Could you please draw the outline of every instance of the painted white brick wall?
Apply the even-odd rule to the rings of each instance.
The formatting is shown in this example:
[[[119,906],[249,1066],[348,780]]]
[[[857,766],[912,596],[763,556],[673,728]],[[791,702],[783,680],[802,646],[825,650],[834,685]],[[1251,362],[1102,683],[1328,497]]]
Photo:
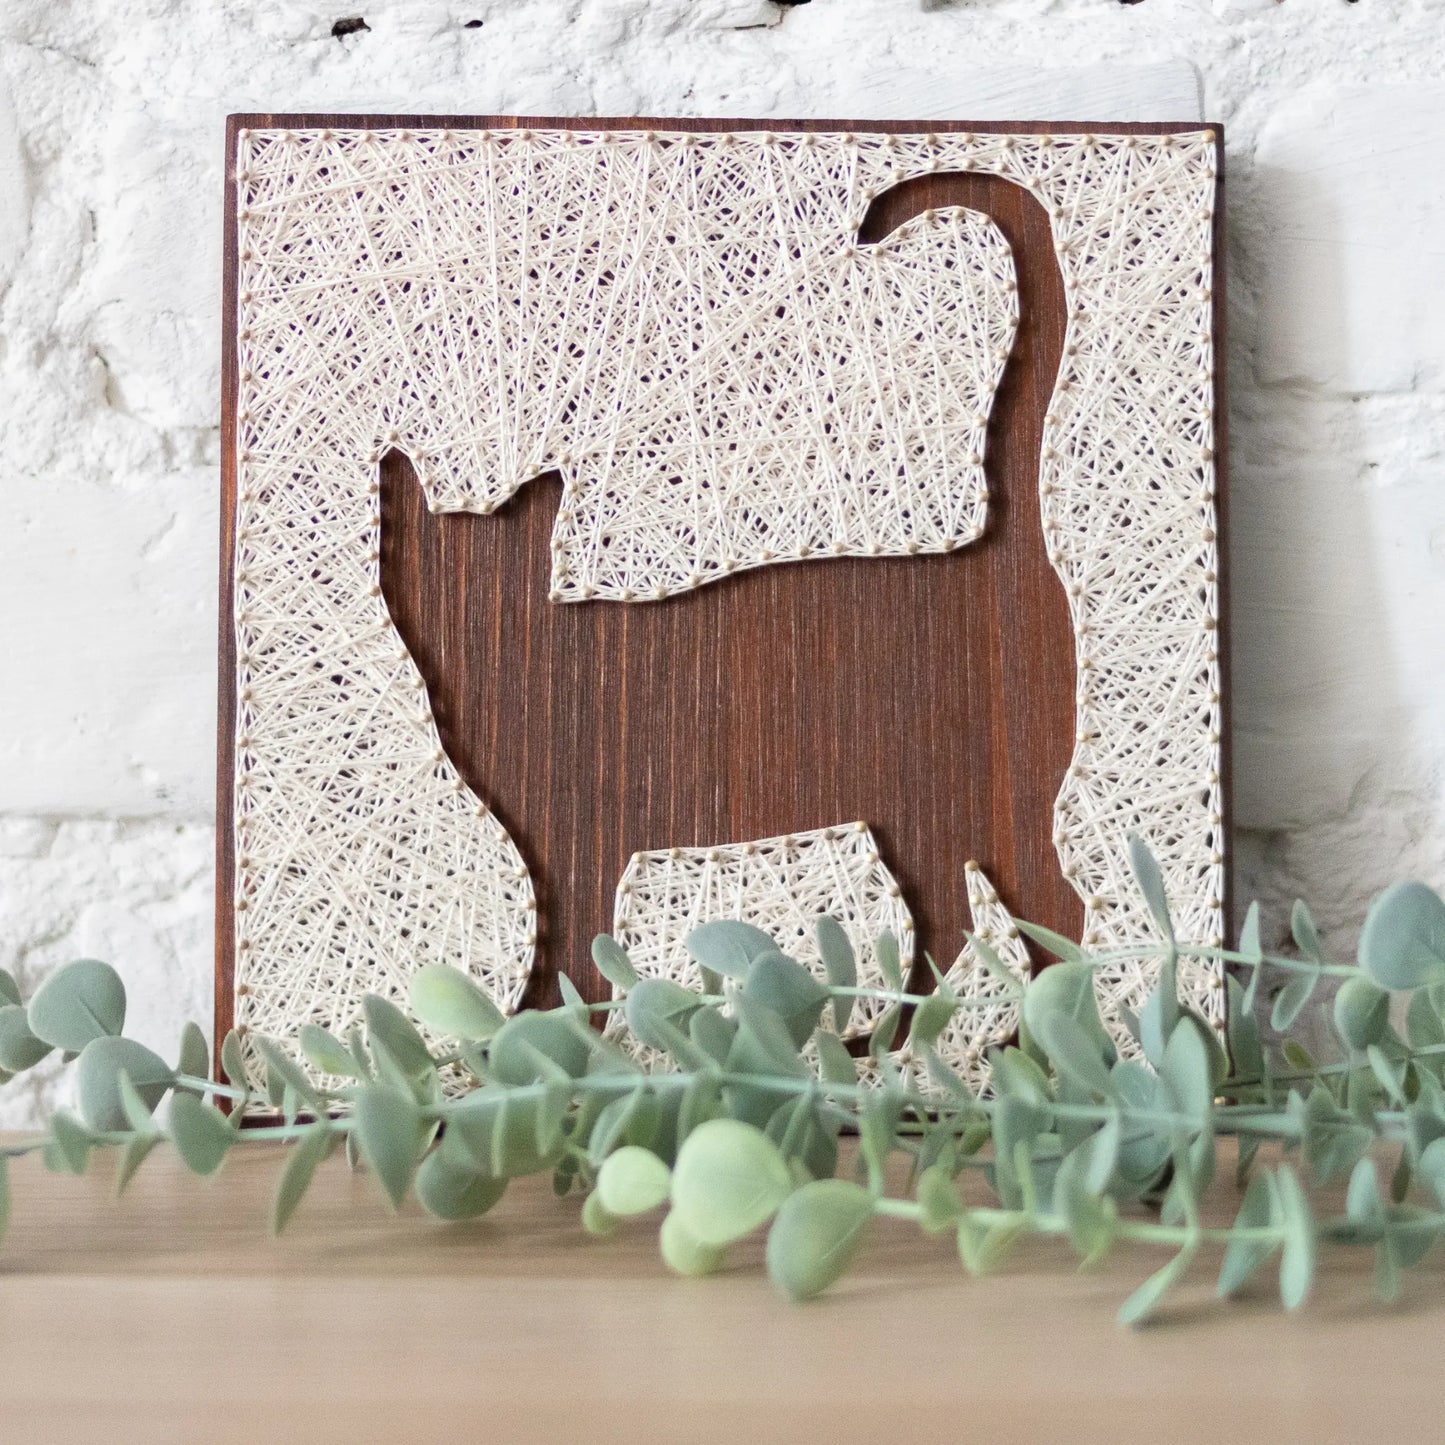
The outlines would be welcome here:
[[[223,115],[237,109],[902,117],[1223,120],[1229,141],[1236,784],[1242,888],[1274,905],[1308,895],[1336,943],[1346,947],[1370,891],[1405,873],[1445,885],[1445,175],[1437,161],[1445,113],[1445,33],[1437,0],[828,0],[782,10],[767,0],[251,0],[109,0],[104,6],[3,0],[0,13],[0,657],[0,961],[31,985],[52,965],[83,952],[112,958],[129,979],[138,1034],[169,1051],[184,1017],[209,1015],[221,142]],[[0,1125],[30,1121],[49,1088],[0,1093]],[[335,39],[334,22],[359,14],[370,28]]]

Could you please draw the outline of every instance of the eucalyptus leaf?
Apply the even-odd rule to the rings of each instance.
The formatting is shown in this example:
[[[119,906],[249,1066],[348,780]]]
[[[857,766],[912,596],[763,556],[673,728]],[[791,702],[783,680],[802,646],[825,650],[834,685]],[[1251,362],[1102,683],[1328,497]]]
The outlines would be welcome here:
[[[431,964],[422,967],[412,976],[408,988],[408,1000],[411,1010],[422,1023],[440,1035],[464,1041],[485,1041],[491,1039],[506,1020],[488,993],[462,971],[445,964]],[[421,1070],[430,1064],[423,1061],[409,1038],[404,1046],[413,1067]],[[366,1019],[374,1040],[376,1036],[376,1025],[369,1013]]]
[[[898,941],[891,931],[885,930],[878,937],[875,947],[875,957],[887,987],[895,991],[901,991],[903,986],[903,977]]]
[[[1087,1094],[1105,1098],[1112,1098],[1115,1092],[1108,1066],[1101,1055],[1097,1036],[1072,1016],[1062,1013],[1043,1015],[1034,1034],[1046,1050],[1057,1071],[1077,1083]]]
[[[1361,968],[1381,987],[1392,990],[1408,990],[1445,982],[1445,902],[1434,890],[1419,882],[1401,882],[1385,890],[1370,904],[1359,940],[1358,959]]]
[[[271,1214],[271,1232],[278,1235],[283,1231],[308,1189],[318,1167],[331,1154],[337,1134],[324,1118],[309,1125],[287,1152],[273,1200]]]
[[[1299,1016],[1318,984],[1319,974],[1314,971],[1297,975],[1279,991],[1274,1000],[1271,1013],[1271,1025],[1277,1032],[1284,1032],[1292,1026]]]
[[[153,1052],[134,1040],[104,1034],[93,1039],[82,1049],[76,1066],[75,1085],[82,1117],[90,1128],[101,1133],[127,1131],[129,1122],[121,1095],[121,1077],[126,1077],[147,1109],[153,1111],[174,1083],[174,1074],[168,1065]]]
[[[525,1011],[507,1020],[491,1041],[489,1063],[493,1078],[502,1084],[521,1085],[533,1082],[538,1076],[536,1053],[544,1056],[573,1078],[580,1078],[587,1071],[590,1049],[587,1040],[563,1009],[545,1012]]]
[[[95,1038],[120,1035],[126,1016],[126,992],[119,975],[110,965],[97,960],[81,959],[64,965],[45,980],[30,1001],[27,1011],[30,1031],[55,1048],[77,1053]]]
[[[382,1084],[371,1084],[358,1089],[354,1101],[354,1128],[362,1159],[377,1177],[393,1209],[399,1208],[405,1197],[416,1167],[421,1125],[420,1113],[415,1100],[398,1089]]]
[[[792,1179],[783,1155],[761,1130],[733,1119],[716,1119],[703,1124],[691,1133],[679,1151],[670,1186],[674,1212],[689,1235],[703,1245],[722,1246],[740,1238],[771,1218],[791,1190]]]
[[[600,1237],[606,1237],[616,1233],[621,1221],[605,1209],[598,1192],[594,1192],[588,1195],[584,1203],[582,1213],[582,1225],[589,1234]]]
[[[23,1072],[35,1066],[52,1052],[52,1046],[36,1036],[30,1028],[26,1009],[18,1004],[8,1004],[0,1008],[0,1067],[12,1074]]]
[[[769,1231],[766,1252],[767,1267],[770,1280],[793,1300],[811,1299],[834,1283],[849,1267],[861,1246],[864,1233],[873,1216],[874,1202],[868,1191],[845,1179],[823,1179],[807,1183],[784,1200]]]
[[[1226,1246],[1217,1286],[1217,1293],[1222,1298],[1233,1297],[1280,1246],[1280,1238],[1250,1238],[1255,1231],[1265,1230],[1278,1223],[1279,1209],[1276,1200],[1277,1187],[1273,1176],[1263,1171],[1253,1174],[1234,1222],[1234,1232]]]
[[[702,924],[687,935],[686,944],[688,951],[699,964],[722,976],[743,979],[756,959],[764,954],[777,951],[777,944],[771,936],[760,929],[742,922],[720,920]]]
[[[311,1067],[323,1074],[361,1079],[364,1075],[346,1044],[324,1027],[308,1023],[300,1029],[298,1037],[299,1048]]]
[[[361,1002],[368,1040],[374,1053],[385,1055],[408,1080],[418,1078],[434,1071],[435,1065],[427,1045],[411,1021],[391,1002],[377,995],[367,993]],[[436,1003],[435,994],[444,992],[456,1006],[459,1015],[465,1012],[464,1005],[457,1001],[460,985],[450,983],[436,984],[435,975],[430,975],[430,987],[423,987],[428,1004]],[[447,969],[464,985],[469,982],[454,970]]]
[[[90,1151],[95,1141],[93,1135],[73,1116],[63,1111],[59,1111],[51,1118],[50,1137],[54,1152],[46,1158],[53,1158],[63,1167],[64,1171],[77,1175],[84,1174],[88,1166]]]
[[[856,955],[851,941],[840,923],[829,915],[822,915],[815,923],[815,937],[829,985],[833,988],[852,988],[857,986]],[[840,994],[833,998],[834,1028],[839,1035],[845,1031],[856,1000],[853,995]]]
[[[1015,998],[1023,993],[1024,983],[1002,960],[989,941],[970,931],[965,937],[974,958],[979,966],[1003,986],[1007,994]]]
[[[651,1047],[670,1051],[672,1037],[662,1025],[670,1025],[674,1030],[685,1029],[692,1014],[704,1005],[697,994],[668,979],[650,978],[639,982],[627,996],[625,1013],[628,1029],[639,1042]]]
[[[176,1092],[171,1099],[169,1119],[170,1137],[187,1168],[198,1175],[207,1176],[217,1171],[236,1140],[236,1130],[220,1112],[190,1092]]]
[[[673,1272],[686,1277],[698,1277],[715,1273],[725,1260],[726,1247],[704,1244],[689,1232],[675,1209],[664,1218],[660,1233],[660,1250],[665,1263]]]
[[[634,1145],[619,1148],[607,1157],[598,1173],[597,1190],[604,1208],[616,1217],[627,1217],[650,1211],[669,1200],[671,1185],[671,1172],[665,1163],[650,1151]]]
[[[1132,871],[1150,912],[1161,932],[1172,946],[1176,939],[1162,874],[1154,854],[1140,835],[1131,832],[1128,838],[1128,853]]]
[[[606,934],[597,934],[591,945],[591,956],[594,964],[600,974],[619,991],[626,992],[639,982],[639,976],[627,953],[613,936]]]
[[[1157,1310],[1169,1292],[1187,1272],[1196,1251],[1195,1246],[1186,1245],[1178,1254],[1134,1291],[1119,1309],[1117,1318],[1122,1325],[1135,1326],[1145,1323]]]
[[[471,1169],[458,1167],[449,1153],[440,1149],[434,1151],[423,1160],[416,1174],[416,1189],[418,1198],[428,1213],[437,1218],[452,1222],[474,1219],[486,1213],[497,1204],[505,1192],[508,1181]]]
[[[1085,961],[1086,955],[1080,946],[1069,939],[1045,927],[1017,918],[1016,925],[1024,935],[1047,950],[1065,963],[1080,963]]]
[[[851,1087],[857,1083],[857,1065],[847,1048],[835,1034],[819,1031],[815,1038],[821,1076],[824,1082]]]
[[[1317,963],[1323,962],[1324,956],[1323,947],[1317,926],[1308,907],[1302,899],[1295,899],[1291,915],[1291,928],[1292,936],[1301,953],[1310,960]]]
[[[223,1073],[232,1086],[243,1089],[247,1087],[247,1073],[240,1038],[234,1029],[225,1034],[220,1054]]]
[[[911,1042],[918,1046],[931,1045],[940,1037],[950,1024],[958,1006],[958,1000],[935,992],[926,998],[916,1007],[909,1036]]]
[[[1280,1294],[1285,1307],[1292,1310],[1300,1307],[1308,1296],[1313,1280],[1317,1248],[1313,1219],[1305,1193],[1292,1169],[1282,1163],[1276,1172],[1280,1217],[1284,1240],[1280,1269]]]
[[[115,1193],[118,1198],[123,1194],[146,1159],[164,1137],[158,1132],[133,1136],[121,1150],[115,1178]]]
[[[269,1101],[273,1107],[285,1107],[288,1089],[294,1097],[290,1106],[284,1110],[290,1117],[294,1117],[298,1101],[307,1105],[312,1112],[320,1114],[326,1111],[325,1102],[302,1070],[275,1042],[261,1035],[252,1035],[253,1044],[267,1066],[267,1090]]]
[[[210,1052],[205,1033],[195,1022],[187,1021],[183,1026],[179,1048],[179,1055],[175,1072],[195,1078],[208,1078],[210,1071]]]
[[[1045,969],[1029,982],[1025,990],[1022,1010],[1023,1020],[1031,1035],[1041,1042],[1043,1021],[1052,1016],[1066,1016],[1081,1024],[1091,1036],[1098,1038],[1102,1046],[1107,1040],[1098,1012],[1095,998],[1093,969],[1084,963],[1062,962]]]
[[[773,950],[756,958],[747,972],[743,997],[772,1011],[783,1023],[794,1045],[799,1049],[808,1041],[817,1025],[824,1006],[829,1000],[829,992],[801,964]]]
[[[0,968],[0,1006],[9,1005],[19,1005],[23,1002],[18,984],[13,975],[7,970]]]

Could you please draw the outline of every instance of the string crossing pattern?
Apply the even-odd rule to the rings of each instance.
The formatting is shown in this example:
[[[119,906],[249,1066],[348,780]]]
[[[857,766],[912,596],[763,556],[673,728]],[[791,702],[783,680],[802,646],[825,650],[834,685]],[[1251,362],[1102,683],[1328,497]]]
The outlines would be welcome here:
[[[542,471],[561,470],[565,492],[553,535],[553,600],[646,602],[743,567],[841,554],[942,551],[977,538],[986,522],[983,446],[991,402],[1018,322],[1011,257],[988,218],[956,207],[922,215],[871,247],[857,243],[858,224],[883,189],[937,171],[988,171],[1020,185],[1046,208],[1070,307],[1063,361],[1047,415],[1039,471],[1045,545],[1069,599],[1078,652],[1077,743],[1054,818],[1059,865],[1087,904],[1089,944],[1138,942],[1150,926],[1129,880],[1123,840],[1137,828],[1157,850],[1183,939],[1220,939],[1222,872],[1211,298],[1215,147],[1211,136],[714,133],[345,129],[246,130],[237,140],[236,886],[236,1020],[262,1032],[347,1022],[364,990],[399,997],[413,968],[440,959],[470,970],[508,1004],[517,1000],[533,960],[536,909],[525,861],[443,752],[421,680],[386,612],[379,581],[379,459],[392,446],[409,455],[434,510],[489,511]],[[1144,960],[1107,979],[1106,1011],[1141,1003],[1153,966]],[[1217,1018],[1218,982],[1194,970],[1185,990]]]

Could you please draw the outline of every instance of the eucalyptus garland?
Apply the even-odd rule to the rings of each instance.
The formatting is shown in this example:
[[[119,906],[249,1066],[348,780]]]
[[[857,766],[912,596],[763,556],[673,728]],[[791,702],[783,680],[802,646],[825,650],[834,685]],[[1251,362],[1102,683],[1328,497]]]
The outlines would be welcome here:
[[[110,965],[83,959],[56,970],[26,1002],[12,977],[0,970],[0,1083],[58,1051],[74,1061],[78,1113],[56,1112],[43,1136],[0,1146],[0,1235],[8,1212],[7,1160],[38,1151],[52,1170],[84,1173],[99,1150],[115,1151],[118,1192],[163,1142],[197,1175],[215,1174],[234,1147],[285,1139],[270,1223],[279,1232],[298,1208],[318,1167],[339,1145],[372,1172],[394,1208],[413,1190],[430,1215],[453,1222],[486,1214],[514,1178],[547,1172],[558,1195],[580,1195],[583,1228],[607,1236],[629,1217],[661,1212],[660,1255],[683,1276],[716,1272],[737,1240],[767,1226],[767,1273],[794,1300],[818,1295],[847,1271],[880,1215],[951,1237],[968,1272],[990,1271],[1028,1235],[1063,1235],[1086,1265],[1122,1245],[1167,1246],[1172,1257],[1121,1305],[1121,1322],[1143,1322],[1205,1249],[1219,1252],[1218,1294],[1231,1297],[1276,1254],[1281,1301],[1294,1309],[1308,1297],[1322,1244],[1372,1249],[1378,1295],[1392,1300],[1402,1278],[1445,1230],[1445,900],[1421,883],[1396,884],[1370,905],[1354,966],[1327,962],[1307,907],[1294,905],[1292,957],[1261,950],[1258,906],[1250,907],[1237,951],[1197,948],[1176,941],[1157,862],[1137,838],[1130,844],[1134,873],[1158,928],[1159,985],[1130,1027],[1139,1057],[1121,1057],[1097,1012],[1094,971],[1112,957],[1021,923],[1058,961],[1020,985],[979,938],[971,940],[981,963],[1021,997],[1018,1043],[994,1050],[989,1093],[975,1095],[933,1047],[957,1011],[976,1006],[936,976],[933,992],[907,993],[891,939],[878,948],[887,988],[860,988],[852,948],[835,920],[817,921],[823,978],[781,953],[771,937],[742,922],[709,922],[687,939],[703,980],[697,989],[639,976],[616,941],[600,935],[592,956],[619,999],[589,1006],[563,977],[561,1007],[506,1017],[468,976],[440,964],[416,972],[406,1013],[372,995],[345,1039],[313,1024],[300,1029],[296,1050],[253,1036],[265,1079],[264,1098],[252,1095],[240,1038],[229,1034],[219,1051],[225,1079],[211,1079],[204,1033],[187,1024],[174,1067],[124,1033],[126,989]],[[1340,1057],[1318,1062],[1294,1041],[1266,1047],[1259,1021],[1267,975],[1273,1028],[1287,1032],[1324,978],[1339,979],[1332,1010]],[[1178,1000],[1177,967],[1183,957],[1228,964],[1228,1052],[1205,1020]],[[1220,1136],[1237,1139],[1239,1211],[1229,1227],[1205,1227],[1198,1202],[1212,1180]],[[837,1037],[860,995],[889,1001],[864,1058],[854,1058]],[[1319,1213],[1314,1191],[1347,1177],[1344,1214]],[[965,1170],[982,1174],[994,1202],[968,1206],[957,1183]],[[838,1177],[839,1138],[857,1134],[853,1177]],[[597,1014],[621,1009],[627,1032],[614,1038],[593,1027]],[[283,1122],[242,1129],[242,1117],[261,1106]],[[1279,1163],[1259,1162],[1265,1141],[1283,1146]],[[907,1191],[890,1194],[887,1181],[907,1172]]]

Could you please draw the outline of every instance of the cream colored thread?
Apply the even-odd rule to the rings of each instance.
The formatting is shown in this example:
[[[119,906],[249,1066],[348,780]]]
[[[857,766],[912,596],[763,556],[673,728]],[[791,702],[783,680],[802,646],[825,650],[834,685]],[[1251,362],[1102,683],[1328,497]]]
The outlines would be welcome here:
[[[239,139],[238,413],[238,674],[236,826],[251,864],[238,875],[238,1017],[265,1033],[348,1018],[364,988],[399,997],[414,967],[440,958],[472,970],[511,1005],[531,967],[531,890],[520,854],[446,760],[377,591],[374,457],[391,444],[413,456],[434,508],[484,512],[554,463],[579,488],[557,519],[553,585],[560,597],[652,596],[770,558],[943,549],[982,527],[981,425],[1013,327],[1006,258],[987,219],[956,209],[913,221],[873,249],[852,239],[868,195],[933,169],[995,172],[1030,190],[1048,210],[1069,300],[1068,353],[1046,424],[1040,474],[1043,525],[1079,637],[1079,744],[1058,799],[1054,837],[1066,875],[1083,896],[1106,901],[1086,925],[1097,945],[1136,942],[1150,932],[1126,871],[1124,835],[1138,828],[1157,850],[1184,939],[1222,935],[1217,620],[1210,235],[1215,156],[1202,132],[1160,137],[837,136],[644,137],[630,134],[339,131],[253,131]],[[840,288],[850,304],[769,319],[733,255],[789,252],[777,269],[808,298]],[[724,458],[736,443],[764,485],[768,505],[740,517]],[[1106,980],[1105,1013],[1141,1004],[1153,969],[1132,964]],[[663,397],[642,368],[671,345],[695,386]],[[696,351],[673,333],[702,289],[717,300]],[[729,337],[765,347],[762,369],[730,362]],[[691,461],[683,472],[638,468],[647,453]],[[699,178],[726,170],[728,216]],[[1185,992],[1203,1004],[1210,978],[1189,968]]]

